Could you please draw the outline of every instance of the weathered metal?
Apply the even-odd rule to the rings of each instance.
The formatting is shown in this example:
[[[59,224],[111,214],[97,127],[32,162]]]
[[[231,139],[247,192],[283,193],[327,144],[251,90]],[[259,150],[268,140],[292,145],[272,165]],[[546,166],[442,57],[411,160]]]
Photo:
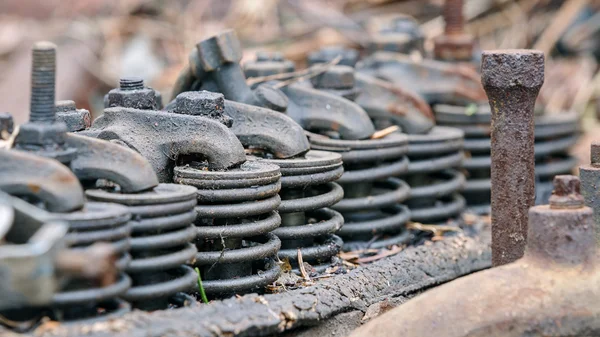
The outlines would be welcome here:
[[[357,72],[367,74],[395,84],[402,88],[409,88],[432,105],[440,103],[463,105],[474,102],[485,102],[487,98],[481,84],[479,75],[472,67],[465,65],[426,59],[416,62],[408,56],[397,53],[383,52],[377,52],[363,60],[357,65]]]
[[[556,176],[554,182],[554,192],[549,205],[530,207],[529,214],[528,239],[524,257],[512,263],[470,275],[431,290],[375,319],[356,331],[352,336],[495,336],[513,336],[536,335],[545,336],[587,336],[600,334],[600,311],[597,288],[600,283],[597,242],[591,208],[585,206],[579,191],[579,178],[572,176]],[[519,185],[519,181],[513,180],[512,185]]]
[[[149,191],[137,193],[122,193],[109,187],[103,189],[87,190],[86,195],[91,200],[121,204],[132,214],[132,219],[127,227],[132,232],[130,244],[131,261],[125,266],[125,270],[132,280],[131,288],[123,290],[122,296],[135,307],[150,310],[167,308],[169,303],[180,304],[172,298],[178,293],[191,290],[195,285],[197,276],[195,272],[184,264],[192,261],[196,253],[196,248],[191,242],[196,238],[196,231],[192,224],[196,216],[194,211],[197,190],[193,187],[174,184],[161,184]]]
[[[491,188],[490,175],[491,160],[490,155],[491,143],[490,138],[491,111],[489,106],[456,106],[439,104],[434,107],[437,123],[441,125],[462,129],[465,134],[465,158],[463,162],[463,167],[466,171],[468,180],[463,192],[470,210],[480,214],[490,214],[490,192]],[[571,113],[550,115],[537,115],[535,119],[535,146],[536,204],[546,204],[553,189],[552,180],[555,175],[570,174],[578,164],[576,159],[567,152],[577,140],[580,130],[577,114]]]
[[[288,259],[297,274],[299,263],[297,255],[301,254],[303,261],[312,265],[317,273],[323,272],[332,265],[332,258],[337,255],[342,247],[342,241],[336,234],[344,224],[344,220],[341,214],[329,208],[339,202],[343,197],[343,189],[336,182],[342,175],[343,171],[341,155],[331,152],[311,150],[302,157],[290,159],[264,159],[260,160],[279,166],[282,174],[281,183],[282,188],[280,194],[282,200],[278,210],[282,218],[281,226],[272,232],[282,240],[282,248],[279,252],[279,259]]]
[[[463,5],[463,0],[446,0],[443,9],[443,15],[445,23],[444,33],[434,39],[434,57],[439,60],[446,61],[457,61],[470,62],[474,57],[474,40],[473,36],[465,32],[464,28]]]
[[[112,89],[105,97],[105,108],[114,107],[121,107],[145,110],[158,110],[162,109],[162,98],[158,92],[151,88],[145,86],[143,79],[134,77],[128,77],[126,78],[121,78],[119,84],[120,84],[119,88]]]
[[[0,113],[0,139],[7,140],[12,133],[13,133],[14,129],[14,121],[12,115],[9,113]]]
[[[178,95],[174,103],[167,107],[168,111],[183,114],[203,115],[212,118],[225,118],[229,121],[225,125],[231,125],[230,129],[238,138],[244,147],[259,150],[265,150],[277,158],[289,158],[301,155],[308,151],[310,146],[302,128],[289,117],[273,110],[236,102],[224,99],[223,94],[204,91],[198,92],[186,92]]]
[[[281,219],[277,211],[281,201],[278,194],[281,187],[279,168],[275,165],[251,161],[247,161],[238,168],[221,171],[211,171],[205,164],[197,163],[175,167],[174,182],[195,186],[198,190],[196,196],[198,203],[194,211],[195,225],[194,230],[195,242],[198,252],[190,263],[199,268],[202,276],[204,291],[209,295],[219,297],[255,291],[259,291],[278,278],[281,270],[275,259],[281,245],[279,238],[270,233],[280,225]]]
[[[79,209],[84,205],[85,200],[81,184],[75,175],[65,166],[58,161],[19,151],[0,150],[0,190],[12,195],[26,198],[35,203],[39,203],[52,212],[67,212]]]
[[[464,135],[459,129],[437,126],[425,135],[408,135],[408,157],[410,161],[407,174],[402,178],[411,186],[411,197],[404,203],[410,208],[412,221],[430,224],[443,224],[450,220],[457,220],[467,204],[464,199],[458,192],[464,187],[465,179],[463,174],[456,170],[460,167],[463,157],[462,149]]]
[[[14,145],[15,149],[31,152],[46,157],[56,159],[66,164],[76,155],[76,150],[65,145],[66,124],[56,121],[55,114],[56,50],[56,46],[49,42],[38,42],[33,47],[32,54],[33,58],[32,63],[30,117],[29,122],[21,125]]]
[[[94,121],[91,128],[81,134],[115,142],[123,144],[139,153],[149,162],[156,173],[160,182],[170,182],[172,178],[172,171],[178,157],[185,155],[203,155],[208,159],[211,169],[225,169],[241,163],[246,160],[243,147],[236,137],[226,126],[219,122],[211,119],[188,115],[167,113],[163,111],[144,110],[116,107],[105,109],[104,114]]]
[[[68,132],[75,132],[84,130],[90,127],[92,122],[91,115],[89,111],[84,109],[77,109],[74,101],[68,100],[58,101],[57,100],[55,109],[56,113],[56,120],[65,123]]]
[[[116,204],[87,202],[82,209],[67,213],[54,213],[47,215],[50,220],[66,222],[70,227],[65,239],[72,256],[68,259],[62,259],[63,263],[68,265],[72,274],[74,268],[73,263],[78,260],[75,256],[94,247],[97,242],[105,243],[109,251],[110,256],[102,258],[102,252],[96,256],[93,266],[97,268],[105,264],[105,276],[96,282],[90,282],[88,278],[80,277],[73,277],[52,297],[52,315],[55,320],[66,321],[92,319],[106,319],[110,317],[118,316],[130,310],[130,305],[119,298],[131,287],[131,280],[124,272],[131,259],[129,252],[131,227],[129,223],[131,215],[127,208]],[[108,273],[109,268],[113,268],[112,277]],[[86,269],[81,267],[79,274]]]
[[[491,193],[492,235],[493,263],[496,266],[515,261],[523,255],[527,238],[527,211],[535,202],[534,120],[534,107],[536,98],[544,80],[544,54],[538,51],[526,50],[505,50],[503,51],[484,51],[482,57],[482,83],[488,96],[492,113],[491,136],[491,183],[493,188]]]
[[[585,199],[586,205],[594,210],[594,220],[596,227],[596,240],[600,245],[600,188],[599,190],[600,182],[600,142],[592,142],[591,147],[590,164],[579,166],[579,172],[582,183],[582,193]]]
[[[392,15],[379,16],[374,18],[368,22],[366,27],[370,34],[367,47],[368,52],[385,51],[398,53],[409,54],[415,50],[424,54],[424,36],[420,29],[419,23],[413,17],[403,14],[390,14]]]
[[[55,292],[58,288],[60,280],[56,265],[57,256],[65,247],[64,236],[68,229],[66,224],[59,222],[48,222],[43,211],[23,201],[0,192],[0,236],[1,240],[0,249],[0,310],[15,309],[28,306],[38,306],[50,304]]]

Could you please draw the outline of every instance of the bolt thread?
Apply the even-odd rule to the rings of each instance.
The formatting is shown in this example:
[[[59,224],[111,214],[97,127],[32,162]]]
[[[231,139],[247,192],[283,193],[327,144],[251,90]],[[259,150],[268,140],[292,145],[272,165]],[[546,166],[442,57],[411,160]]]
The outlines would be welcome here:
[[[463,0],[446,0],[443,11],[443,15],[445,23],[445,34],[451,34],[462,33],[464,30],[463,3]]]
[[[144,83],[143,79],[135,77],[130,77],[128,78],[124,78],[120,79],[120,89],[125,90],[136,90],[143,89],[144,87]]]
[[[39,42],[34,45],[32,53],[31,94],[30,107],[30,122],[53,122],[55,119],[55,99],[56,55],[56,46],[49,42]]]

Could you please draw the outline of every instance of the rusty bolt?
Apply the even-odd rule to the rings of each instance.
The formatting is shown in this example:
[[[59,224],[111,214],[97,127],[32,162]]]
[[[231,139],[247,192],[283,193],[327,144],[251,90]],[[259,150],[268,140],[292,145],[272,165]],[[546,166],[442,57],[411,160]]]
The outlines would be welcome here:
[[[231,127],[233,120],[228,116],[224,114],[224,98],[223,94],[206,91],[195,91],[191,92],[185,92],[180,94],[176,97],[175,106],[173,112],[181,114],[200,116],[207,117],[216,120],[229,127]]]
[[[482,83],[487,94],[492,112],[491,149],[491,162],[492,263],[496,266],[515,261],[523,255],[527,238],[528,210],[534,203],[535,196],[534,181],[534,107],[537,96],[544,80],[544,55],[541,51],[523,50],[483,51],[482,58]]]
[[[0,113],[0,139],[4,140],[8,139],[14,130],[14,123],[12,115],[9,113]]]
[[[474,40],[470,34],[465,34],[464,29],[463,0],[446,0],[444,5],[443,14],[445,25],[445,30],[443,34],[434,39],[434,55],[436,59],[447,61],[469,61],[473,58]]]
[[[553,183],[554,185],[554,189],[553,193],[549,199],[550,208],[555,209],[561,209],[580,208],[584,206],[584,201],[583,197],[580,193],[580,181],[578,177],[567,175],[559,175],[554,177]]]
[[[56,159],[64,163],[70,162],[76,153],[76,149],[66,147],[64,138],[67,130],[64,123],[56,121],[55,110],[56,53],[56,45],[49,42],[37,42],[34,46],[32,52],[32,66],[30,112],[30,121],[22,126],[15,140],[15,148],[20,150],[33,152],[39,155]]]
[[[91,115],[89,111],[84,109],[77,109],[74,101],[70,100],[65,100],[61,101],[56,101],[56,119],[65,123],[69,132],[75,132],[85,130],[91,126]]]
[[[311,77],[311,82],[315,88],[320,89],[346,89],[353,88],[355,83],[354,73],[354,69],[349,66],[333,66],[324,72],[312,78]]]
[[[108,92],[104,107],[121,107],[145,110],[156,110],[159,108],[157,96],[157,92],[151,88],[145,87],[143,79],[135,77],[120,78],[119,87]]]
[[[596,228],[596,240],[600,245],[600,168],[600,142],[593,142],[591,145],[591,164],[587,165],[583,165],[579,167],[579,172],[582,184],[582,193],[584,197],[586,205],[594,210],[594,220]]]
[[[254,94],[255,94],[261,106],[277,111],[282,112],[286,111],[289,101],[286,95],[280,90],[274,88],[267,84],[261,84],[254,90]]]

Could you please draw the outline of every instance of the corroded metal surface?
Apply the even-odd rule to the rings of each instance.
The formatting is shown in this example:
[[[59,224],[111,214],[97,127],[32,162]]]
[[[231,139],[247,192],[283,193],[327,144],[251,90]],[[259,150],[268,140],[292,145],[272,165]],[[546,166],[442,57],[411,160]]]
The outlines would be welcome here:
[[[555,192],[548,205],[532,207],[529,211],[529,233],[525,256],[515,262],[471,275],[433,289],[372,321],[355,332],[352,336],[446,336],[450,337],[467,336],[591,336],[600,334],[600,311],[598,287],[600,283],[598,249],[594,236],[595,228],[593,224],[592,209],[584,206],[579,190],[579,178],[572,176],[557,176],[554,182]]]
[[[406,296],[490,266],[489,236],[484,236],[475,239],[462,236],[452,238],[426,246],[408,248],[399,254],[333,278],[326,279],[313,286],[276,294],[260,296],[252,295],[215,302],[197,307],[151,313],[135,312],[126,315],[121,319],[109,321],[90,332],[89,325],[59,325],[35,332],[41,337],[59,334],[65,336],[81,336],[85,330],[92,336],[162,336],[166,334],[177,336],[266,336],[300,327],[317,325],[326,319],[350,310],[366,310],[370,305],[392,297]]]
[[[544,80],[544,53],[537,51],[521,50],[485,51],[482,57],[482,83],[487,93],[492,111],[491,142],[491,183],[493,188],[491,195],[493,264],[497,266],[514,261],[522,256],[527,238],[527,210],[535,202],[534,119],[534,107],[536,98]]]

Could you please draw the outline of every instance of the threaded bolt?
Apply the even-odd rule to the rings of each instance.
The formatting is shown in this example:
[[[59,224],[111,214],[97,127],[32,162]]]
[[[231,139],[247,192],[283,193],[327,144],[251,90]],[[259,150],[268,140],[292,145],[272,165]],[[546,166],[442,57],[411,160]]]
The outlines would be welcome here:
[[[445,34],[449,35],[454,34],[458,34],[463,33],[464,29],[463,3],[463,0],[446,0],[444,5],[443,12],[443,16],[445,23]]]
[[[55,100],[56,66],[56,45],[50,42],[43,41],[35,44],[32,51],[31,99],[30,102],[30,122],[54,123],[55,118]]]
[[[136,77],[127,77],[125,78],[121,78],[120,81],[120,89],[123,90],[136,90],[143,89],[144,87],[144,83],[143,79]]]

